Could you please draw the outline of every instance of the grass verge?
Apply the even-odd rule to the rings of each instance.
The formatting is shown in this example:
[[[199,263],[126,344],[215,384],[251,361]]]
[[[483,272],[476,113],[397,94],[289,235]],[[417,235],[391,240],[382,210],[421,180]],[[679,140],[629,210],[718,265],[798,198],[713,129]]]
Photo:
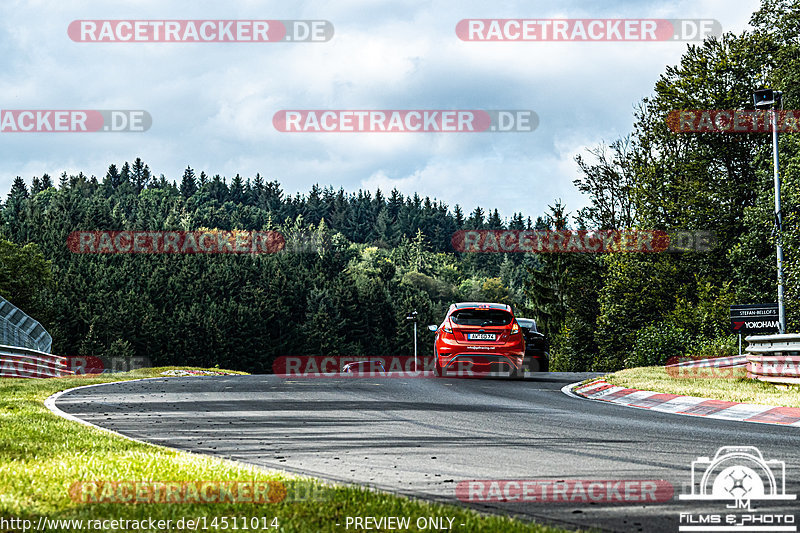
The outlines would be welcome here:
[[[411,531],[418,531],[413,525],[418,517],[454,517],[454,531],[496,532],[559,532],[563,530],[497,516],[486,516],[458,506],[428,503],[354,487],[329,486],[313,479],[255,469],[206,456],[183,453],[136,442],[55,416],[43,404],[45,399],[58,391],[84,385],[159,376],[167,367],[111,375],[74,377],[39,380],[0,379],[0,531],[23,531],[25,520],[31,520],[29,530],[44,523],[43,531],[176,531],[193,529],[188,527],[178,528],[178,520],[205,518],[208,531],[295,531],[302,532],[343,531],[347,516],[410,517]],[[70,489],[77,482],[99,482],[167,482],[265,482],[286,488],[288,497],[277,503],[99,503],[76,501],[70,496]],[[150,528],[150,523],[114,523],[110,520],[150,521],[172,520],[169,529],[162,524]],[[100,492],[96,501],[107,502],[111,496]],[[82,524],[63,522],[58,521],[83,520]],[[220,517],[228,517],[224,526]],[[260,519],[254,528],[254,516]]]
[[[800,386],[780,386],[744,377],[744,369],[691,369],[691,375],[672,376],[662,367],[640,367],[623,370],[603,377],[605,380],[614,385],[630,388],[682,395],[702,397],[728,401],[800,408]]]

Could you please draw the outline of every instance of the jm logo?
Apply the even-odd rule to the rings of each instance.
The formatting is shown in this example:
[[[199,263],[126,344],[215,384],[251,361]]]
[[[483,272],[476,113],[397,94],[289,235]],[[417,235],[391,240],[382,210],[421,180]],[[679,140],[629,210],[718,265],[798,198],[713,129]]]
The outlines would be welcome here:
[[[725,506],[729,509],[751,509],[751,500],[795,500],[797,495],[785,493],[785,462],[776,460],[765,461],[758,448],[751,446],[723,446],[718,449],[713,459],[706,457],[698,457],[691,465],[691,494],[679,494],[679,500],[719,500],[732,502]]]

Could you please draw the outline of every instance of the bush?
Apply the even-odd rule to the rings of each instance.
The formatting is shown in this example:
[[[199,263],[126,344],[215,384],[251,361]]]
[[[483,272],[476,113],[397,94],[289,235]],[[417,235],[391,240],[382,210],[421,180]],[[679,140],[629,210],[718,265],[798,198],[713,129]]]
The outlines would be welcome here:
[[[728,357],[733,356],[738,354],[738,340],[736,335],[731,335],[702,341],[697,343],[688,354],[691,358],[707,358]]]
[[[130,358],[135,355],[134,351],[131,345],[127,340],[121,339],[115,339],[105,352],[106,357]]]
[[[559,333],[553,336],[551,341],[550,358],[550,370],[560,372],[580,372],[589,370],[594,349],[593,338],[593,329],[591,324],[587,324],[571,314],[566,319]]]
[[[669,323],[661,322],[656,324],[652,324],[641,329],[636,332],[633,352],[625,361],[625,367],[652,366],[664,365],[671,357],[681,357],[693,350],[697,342],[686,330]]]

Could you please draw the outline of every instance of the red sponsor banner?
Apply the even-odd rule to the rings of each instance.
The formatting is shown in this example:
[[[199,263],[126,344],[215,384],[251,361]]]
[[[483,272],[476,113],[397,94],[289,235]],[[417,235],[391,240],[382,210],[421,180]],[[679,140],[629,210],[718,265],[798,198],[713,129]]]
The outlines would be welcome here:
[[[667,251],[670,244],[670,237],[666,232],[654,230],[513,230],[460,230],[454,233],[451,242],[454,250],[458,252],[483,253],[560,253],[564,252],[583,253],[637,252],[651,253]]]
[[[771,113],[777,113],[777,130],[782,133],[793,133],[800,132],[800,110],[782,110],[778,111],[762,110],[707,110],[672,110],[667,117],[666,122],[670,130],[676,133],[767,133],[773,132]]]
[[[672,484],[664,480],[613,480],[591,479],[562,480],[532,479],[530,480],[470,480],[460,481],[456,487],[456,495],[459,500],[465,502],[522,502],[567,503],[585,502],[624,503],[667,502],[673,498],[674,490]]]
[[[283,236],[277,231],[231,231],[209,230],[192,232],[176,231],[148,232],[144,231],[78,231],[70,233],[66,243],[72,253],[110,254],[118,253],[125,254],[135,253],[148,254],[201,254],[224,253],[234,254],[275,253],[281,251],[285,244]]]
[[[286,487],[282,483],[274,481],[185,481],[181,482],[161,481],[84,481],[73,483],[69,489],[69,495],[74,502],[90,504],[104,503],[149,504],[215,503],[277,503],[285,500],[287,495]]]

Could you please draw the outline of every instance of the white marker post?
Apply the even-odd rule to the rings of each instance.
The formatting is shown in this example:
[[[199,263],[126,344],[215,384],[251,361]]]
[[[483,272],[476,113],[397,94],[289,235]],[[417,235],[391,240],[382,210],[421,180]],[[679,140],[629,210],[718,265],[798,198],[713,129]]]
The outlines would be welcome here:
[[[417,324],[418,318],[416,309],[406,316],[406,320],[413,321],[413,326],[414,348],[414,369],[415,373],[418,372],[417,351]]]

